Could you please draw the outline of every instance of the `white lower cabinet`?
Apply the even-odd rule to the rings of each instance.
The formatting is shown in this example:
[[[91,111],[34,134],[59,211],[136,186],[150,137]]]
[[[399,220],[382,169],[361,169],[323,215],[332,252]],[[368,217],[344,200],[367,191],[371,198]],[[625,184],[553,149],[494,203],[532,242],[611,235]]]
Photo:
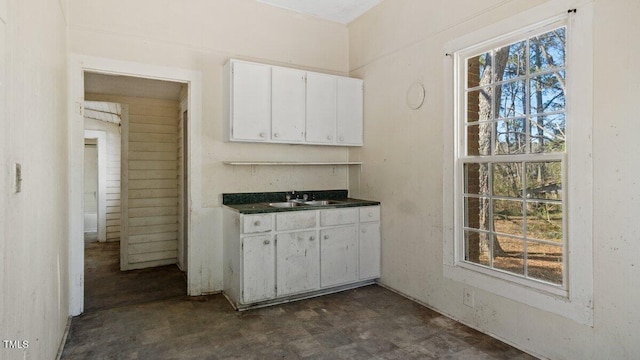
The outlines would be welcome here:
[[[321,287],[327,287],[345,284],[358,280],[358,240],[357,227],[354,225],[352,226],[325,229],[320,231],[321,241],[321,251],[320,255],[321,271]]]
[[[306,231],[278,234],[276,250],[277,265],[276,270],[277,296],[284,296],[318,289],[320,285],[319,282],[320,255],[319,250],[319,243],[316,230]]]
[[[359,280],[380,278],[380,254],[380,222],[372,222],[360,224],[359,245]]]
[[[379,206],[307,210],[278,213],[244,215],[225,207],[224,216],[224,293],[236,308],[240,309],[258,305],[264,305],[312,295],[316,295],[367,284],[380,275],[380,239]]]
[[[246,237],[242,239],[243,278],[242,298],[244,303],[251,303],[270,299],[274,298],[276,294],[275,270],[275,247],[271,235],[256,236]]]

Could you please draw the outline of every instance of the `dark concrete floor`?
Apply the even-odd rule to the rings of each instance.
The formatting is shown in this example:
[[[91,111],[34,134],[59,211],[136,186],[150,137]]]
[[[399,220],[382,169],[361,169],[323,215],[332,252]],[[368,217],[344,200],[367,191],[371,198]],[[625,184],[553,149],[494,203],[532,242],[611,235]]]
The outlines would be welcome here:
[[[374,285],[362,288],[302,301],[243,312],[235,312],[221,295],[191,298],[185,296],[120,306],[87,313],[73,319],[62,358],[67,359],[535,359],[516,349],[467,327],[383,288]]]

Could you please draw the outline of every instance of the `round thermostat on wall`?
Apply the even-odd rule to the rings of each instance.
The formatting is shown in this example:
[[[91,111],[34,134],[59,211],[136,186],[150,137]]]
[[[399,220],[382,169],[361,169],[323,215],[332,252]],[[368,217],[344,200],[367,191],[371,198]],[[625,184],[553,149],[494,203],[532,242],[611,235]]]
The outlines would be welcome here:
[[[423,105],[425,98],[425,89],[423,85],[419,82],[414,82],[409,88],[407,92],[406,98],[407,104],[410,109],[415,110],[419,109]]]

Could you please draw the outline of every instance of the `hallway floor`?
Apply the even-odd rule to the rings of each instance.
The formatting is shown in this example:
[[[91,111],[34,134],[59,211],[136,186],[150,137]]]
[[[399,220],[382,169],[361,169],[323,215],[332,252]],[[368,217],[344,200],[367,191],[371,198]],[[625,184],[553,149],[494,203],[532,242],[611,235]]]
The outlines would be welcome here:
[[[62,358],[67,359],[535,359],[516,349],[467,327],[381,287],[373,285],[362,288],[302,301],[243,312],[235,312],[222,295],[195,297],[180,296],[140,302],[138,294],[133,294],[129,302],[122,296],[117,302],[100,305],[73,320]],[[95,273],[103,274],[99,281],[90,278],[92,273],[87,273],[86,288],[99,287],[118,282],[121,275],[112,265],[109,271],[98,270],[102,264],[108,264],[106,252],[97,252],[88,259],[97,267]],[[141,276],[137,292],[144,293],[145,282]],[[185,286],[167,282],[167,286]],[[135,289],[133,280],[128,286]]]
[[[184,296],[187,292],[185,275],[180,271],[176,265],[172,265],[120,272],[119,261],[120,242],[85,242],[85,313],[121,306]]]

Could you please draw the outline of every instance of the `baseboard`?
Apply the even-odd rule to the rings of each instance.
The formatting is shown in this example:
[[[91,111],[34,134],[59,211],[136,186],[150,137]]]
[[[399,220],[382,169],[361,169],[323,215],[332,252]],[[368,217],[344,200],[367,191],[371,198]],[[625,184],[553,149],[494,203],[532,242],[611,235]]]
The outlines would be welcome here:
[[[67,321],[63,335],[61,341],[59,345],[58,351],[56,356],[56,360],[60,360],[63,353],[65,344],[69,334],[72,318],[70,315],[67,320]]]

